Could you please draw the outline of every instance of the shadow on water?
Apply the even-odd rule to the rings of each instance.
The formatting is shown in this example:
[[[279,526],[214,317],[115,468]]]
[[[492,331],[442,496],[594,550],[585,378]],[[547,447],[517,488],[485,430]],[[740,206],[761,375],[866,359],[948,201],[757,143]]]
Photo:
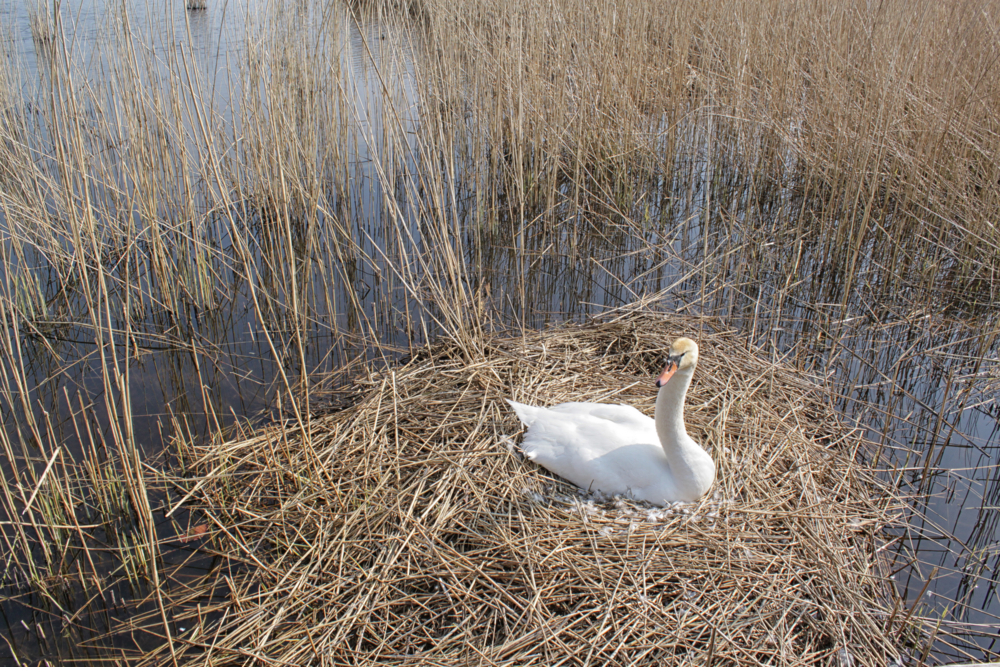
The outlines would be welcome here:
[[[228,174],[234,191],[221,197],[210,178],[196,182],[177,165],[178,194],[163,192],[163,202],[186,201],[188,208],[160,210],[158,227],[124,193],[144,187],[139,174],[124,167],[87,186],[106,217],[97,252],[60,255],[51,249],[74,247],[68,231],[53,240],[29,238],[12,198],[0,204],[5,343],[2,398],[5,490],[2,515],[7,563],[3,583],[4,659],[80,660],[122,656],[162,643],[165,635],[122,633],[126,621],[151,626],[164,617],[163,597],[212,608],[212,600],[185,600],[185,586],[208,575],[218,578],[217,599],[226,598],[226,574],[201,542],[205,519],[175,508],[183,495],[173,488],[150,489],[144,498],[132,480],[151,467],[185,473],[185,442],[214,438],[234,427],[290,416],[288,395],[308,389],[307,377],[337,373],[345,382],[362,364],[389,365],[455,322],[428,285],[454,287],[462,317],[487,332],[578,320],[633,302],[719,317],[764,354],[815,376],[833,388],[841,412],[864,429],[880,450],[874,460],[910,499],[909,523],[888,542],[898,595],[930,620],[945,615],[961,635],[937,644],[942,660],[963,650],[996,656],[998,536],[998,320],[990,281],[952,283],[946,242],[939,256],[927,255],[918,242],[903,251],[874,232],[846,250],[835,229],[853,224],[854,211],[830,212],[822,193],[804,192],[791,166],[785,181],[748,176],[718,133],[710,116],[693,114],[678,133],[684,148],[666,171],[641,174],[627,186],[594,173],[555,181],[553,196],[536,200],[498,185],[487,200],[460,150],[442,178],[450,199],[442,202],[420,179],[440,158],[419,150],[414,63],[408,56],[391,64],[402,86],[385,87],[375,48],[398,28],[313,9],[304,21],[346,34],[336,43],[352,105],[329,113],[348,139],[317,144],[321,169],[285,164],[293,177],[308,183],[304,192],[281,202],[243,173]],[[204,64],[189,80],[210,90],[208,110],[227,118],[231,149],[247,161],[274,149],[233,109],[250,106],[274,122],[295,122],[296,107],[320,81],[310,81],[291,54],[267,53],[266,70],[293,80],[283,99],[250,76],[234,79],[225,59],[246,48],[249,58],[263,57],[235,26],[255,20],[245,6],[223,3],[195,13],[148,4],[130,20],[165,38],[163,56]],[[26,99],[44,100],[50,66],[37,63],[25,12],[15,8],[13,52],[27,64]],[[24,121],[40,163],[58,152],[51,128],[26,109]],[[105,14],[71,4],[83,43]],[[879,212],[882,227],[909,224],[911,214],[886,199]],[[140,70],[152,79],[177,65],[156,61]],[[387,139],[386,118],[401,125],[405,141]],[[184,110],[182,124],[196,138],[199,115]],[[516,158],[499,146],[488,159],[509,166]],[[203,145],[191,139],[188,167],[202,159]],[[112,66],[107,50],[93,56],[81,50],[79,57]],[[64,210],[53,186],[48,208],[55,218]],[[309,58],[333,45],[316,36]],[[48,520],[32,527],[19,517],[36,513]],[[129,165],[124,135],[111,137]],[[107,11],[118,31],[127,13]],[[20,544],[31,557],[13,564]],[[352,149],[348,160],[333,157],[345,145]],[[164,623],[174,637],[185,629]],[[444,232],[434,222],[454,221]]]

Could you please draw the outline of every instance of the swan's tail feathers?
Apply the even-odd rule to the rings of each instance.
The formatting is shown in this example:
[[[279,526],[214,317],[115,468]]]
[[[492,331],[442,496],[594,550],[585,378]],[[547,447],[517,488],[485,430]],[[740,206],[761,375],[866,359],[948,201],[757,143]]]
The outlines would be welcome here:
[[[524,425],[530,427],[540,413],[544,409],[535,406],[531,406],[506,399]]]

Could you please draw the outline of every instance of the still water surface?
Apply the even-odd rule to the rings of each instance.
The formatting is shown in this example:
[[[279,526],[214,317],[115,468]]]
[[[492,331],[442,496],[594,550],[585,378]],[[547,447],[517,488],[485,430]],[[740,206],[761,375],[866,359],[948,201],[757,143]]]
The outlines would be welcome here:
[[[998,414],[997,311],[989,302],[956,305],[951,295],[920,290],[886,290],[885,268],[863,264],[849,290],[841,274],[829,270],[820,244],[786,242],[780,225],[795,209],[792,193],[776,195],[776,204],[762,212],[746,202],[742,177],[694,157],[663,182],[637,185],[639,203],[611,226],[578,215],[562,230],[536,228],[480,234],[470,222],[459,236],[461,250],[478,288],[492,300],[496,328],[538,327],[589,316],[655,294],[656,307],[717,316],[723,325],[741,329],[762,352],[824,379],[839,391],[838,408],[882,446],[901,488],[914,496],[912,524],[891,544],[900,594],[914,601],[935,569],[936,573],[922,599],[928,616],[943,615],[968,627],[968,642],[995,656],[1000,595],[997,583],[1000,492]],[[321,268],[307,274],[319,293],[333,283],[332,294],[314,299],[301,355],[296,353],[295,325],[282,326],[276,311],[255,306],[253,282],[219,272],[221,298],[214,308],[188,308],[168,319],[151,301],[135,334],[139,352],[128,361],[134,436],[148,460],[157,461],[179,424],[189,437],[205,437],[218,428],[274,411],[281,372],[312,375],[354,368],[356,363],[391,363],[397,355],[373,350],[365,341],[374,339],[402,353],[435,335],[434,314],[391,278],[384,201],[395,201],[419,240],[417,197],[404,188],[389,190],[375,172],[378,155],[399,147],[383,145],[385,109],[391,107],[411,138],[420,128],[411,39],[377,22],[352,20],[344,7],[318,9],[300,2],[302,35],[337,26],[344,84],[352,100],[349,127],[355,136],[346,187],[328,195],[328,211],[350,210],[350,232],[361,251],[333,281]],[[179,59],[198,67],[192,78],[212,102],[211,109],[241,133],[239,108],[254,96],[233,70],[255,48],[254,35],[272,17],[265,2],[210,2],[207,10],[186,11],[183,2],[110,3],[67,0],[60,9],[71,58],[96,79],[113,69],[123,30],[153,61],[148,87],[168,85],[154,75]],[[37,415],[48,415],[55,439],[79,450],[74,417],[86,411],[98,432],[108,432],[107,412],[91,408],[107,399],[93,332],[71,310],[47,340],[25,338],[20,351]],[[7,581],[2,615],[8,647],[0,646],[0,658],[10,659],[10,649],[30,658],[96,658],[101,651],[79,649],[80,636],[43,634],[42,603]],[[23,100],[43,100],[50,65],[31,33],[27,3],[0,6],[4,58],[17,74]],[[94,620],[95,636],[135,609],[126,603],[149,594],[120,584],[105,618]],[[19,256],[7,251],[4,279],[28,265],[44,285],[51,270],[43,254]],[[457,176],[455,215],[465,221],[475,219],[475,191]],[[267,284],[267,229],[250,229],[260,246],[251,250],[259,286]],[[711,117],[694,115],[683,133],[697,157]],[[400,85],[389,90],[380,83],[388,50]],[[0,232],[10,248],[12,210],[0,206]],[[213,238],[224,255],[235,242],[221,225]],[[720,248],[711,275],[691,268],[705,265],[707,247]],[[187,560],[190,577],[212,566],[210,557]],[[115,644],[131,649],[151,639],[118,637]],[[3,405],[5,427],[17,419],[15,406]],[[178,563],[191,555],[180,548],[164,557]],[[178,525],[164,520],[157,528],[167,537]],[[316,219],[320,226],[334,224],[329,211]],[[37,145],[51,141],[40,123]],[[791,284],[785,266],[800,267]],[[412,143],[407,168],[417,168]],[[199,341],[197,349],[176,344],[183,340]],[[656,226],[633,222],[651,217]],[[942,660],[951,650],[940,644]]]

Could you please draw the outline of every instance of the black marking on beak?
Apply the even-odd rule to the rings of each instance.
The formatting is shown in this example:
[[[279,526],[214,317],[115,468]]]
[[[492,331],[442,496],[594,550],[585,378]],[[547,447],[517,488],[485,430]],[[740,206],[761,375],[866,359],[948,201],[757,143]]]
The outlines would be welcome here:
[[[669,380],[672,375],[678,370],[680,362],[684,354],[684,353],[677,354],[668,356],[666,366],[663,372],[656,380],[656,385],[658,388],[664,386]]]

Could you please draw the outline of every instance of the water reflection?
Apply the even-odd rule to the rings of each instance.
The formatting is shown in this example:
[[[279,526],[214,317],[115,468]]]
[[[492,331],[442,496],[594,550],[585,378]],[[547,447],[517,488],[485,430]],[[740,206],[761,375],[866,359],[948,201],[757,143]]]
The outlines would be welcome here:
[[[983,296],[949,285],[946,271],[928,284],[915,250],[902,262],[876,236],[851,249],[830,234],[814,212],[826,203],[797,190],[791,161],[787,182],[757,178],[711,139],[725,131],[711,116],[692,114],[678,134],[685,143],[667,173],[644,174],[623,185],[596,173],[558,181],[554,196],[534,197],[481,182],[477,151],[448,146],[436,152],[432,130],[420,125],[421,104],[431,103],[417,92],[418,39],[396,24],[354,21],[342,6],[291,3],[286,14],[265,14],[255,3],[211,3],[205,11],[185,10],[182,2],[65,3],[60,6],[68,55],[95,83],[111,81],[108,107],[131,119],[154,110],[162,147],[146,156],[135,144],[136,128],[107,120],[96,104],[82,113],[100,178],[62,190],[55,159],[66,138],[27,109],[18,120],[20,135],[51,180],[47,196],[61,239],[39,240],[20,221],[12,198],[2,200],[4,300],[19,307],[6,313],[6,328],[20,338],[3,361],[8,397],[20,396],[14,378],[23,375],[30,389],[23,402],[0,402],[12,441],[26,441],[25,453],[11,457],[41,473],[54,444],[64,444],[72,459],[135,442],[144,460],[182,466],[173,447],[164,452],[165,437],[206,438],[238,421],[256,418],[306,377],[338,370],[347,374],[361,362],[386,363],[440,333],[440,324],[513,330],[579,319],[644,298],[654,306],[714,317],[747,333],[752,345],[837,387],[841,412],[869,431],[901,487],[912,495],[912,522],[892,546],[902,598],[914,599],[936,566],[937,575],[924,599],[928,616],[948,610],[971,629],[997,623],[997,313]],[[27,581],[5,581],[7,635],[20,656],[95,658],[73,646],[98,646],[123,617],[159,613],[150,589],[111,578],[100,586],[71,579],[72,568],[51,568],[67,578],[58,600],[41,600]],[[25,5],[9,5],[0,14],[17,28],[6,55],[18,62],[19,89],[29,103],[58,106],[52,90],[64,71],[32,40]],[[156,512],[162,569],[172,594],[213,565],[178,536],[190,535],[197,522],[182,510],[168,519]],[[57,216],[84,208],[58,200],[66,190],[96,200],[99,259],[73,247],[71,225]],[[105,293],[79,280],[84,271],[66,266],[88,261],[101,264],[111,282]],[[143,529],[100,522],[96,517],[92,540],[105,545]],[[447,287],[458,293],[459,314],[442,311],[445,300],[423,291]],[[114,646],[133,649],[161,639],[115,637]],[[158,188],[156,211],[142,210],[144,188]],[[282,165],[267,183],[247,165]],[[515,158],[500,148],[487,158],[512,169]],[[891,226],[906,214],[889,212],[879,222]],[[425,174],[445,172],[440,183],[427,183]],[[975,639],[993,652],[993,636]],[[209,154],[219,149],[232,157],[222,161]]]

